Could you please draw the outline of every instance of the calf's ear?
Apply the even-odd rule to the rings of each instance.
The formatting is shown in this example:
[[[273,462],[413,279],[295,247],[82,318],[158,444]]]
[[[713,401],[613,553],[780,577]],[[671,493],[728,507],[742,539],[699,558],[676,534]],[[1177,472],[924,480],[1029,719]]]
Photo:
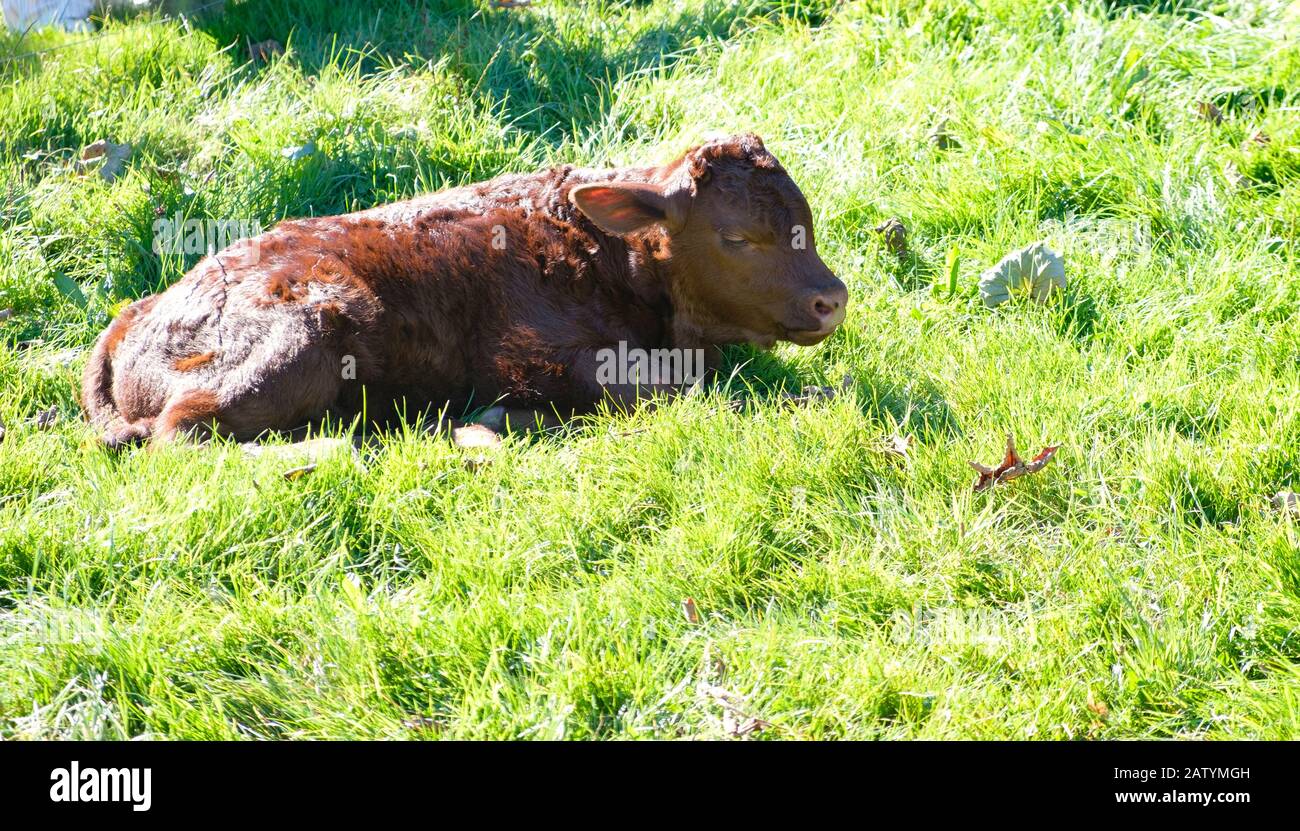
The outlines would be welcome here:
[[[661,186],[640,182],[613,181],[578,185],[570,190],[570,200],[577,208],[602,230],[615,235],[624,235],[657,224],[664,226],[671,232],[681,227],[684,209],[682,194],[665,192]]]

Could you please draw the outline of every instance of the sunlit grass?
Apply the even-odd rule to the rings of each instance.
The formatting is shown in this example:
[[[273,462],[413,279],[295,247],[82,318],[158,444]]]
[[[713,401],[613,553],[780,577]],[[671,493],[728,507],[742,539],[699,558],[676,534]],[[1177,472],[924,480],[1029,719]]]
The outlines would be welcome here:
[[[1300,490],[1300,14],[1279,3],[1151,4],[976,2],[547,2],[512,12],[465,1],[358,4],[242,2],[193,23],[129,21],[118,34],[0,65],[0,310],[0,419],[0,737],[727,737],[737,720],[700,682],[730,691],[767,738],[946,738],[1295,737],[1300,730],[1300,528],[1267,503],[1278,490]],[[322,461],[314,473],[286,482],[283,463],[223,444],[106,454],[81,420],[75,396],[86,350],[118,304],[174,282],[197,257],[159,259],[151,250],[156,215],[258,220],[335,213],[548,163],[614,164],[669,157],[712,132],[759,131],[810,197],[822,253],[852,291],[845,329],[816,349],[733,350],[731,380],[651,413],[593,418],[558,436],[510,440],[488,465],[469,465],[449,443],[410,431]],[[1044,238],[1065,257],[1070,288],[1056,303],[982,307],[976,277],[1008,251]],[[968,460],[997,461],[1009,432],[1025,451],[1064,445],[1044,472],[976,495]],[[112,185],[69,171],[81,147],[102,137],[135,147],[126,174]],[[777,393],[849,374],[856,386],[831,402],[789,408]],[[896,258],[871,229],[894,216],[909,228],[909,256]],[[0,42],[0,57],[86,37],[41,33]],[[251,64],[245,43],[272,37],[288,46],[283,59]],[[960,146],[938,150],[926,137],[943,117]],[[885,449],[895,434],[916,439],[906,460]],[[957,291],[947,291],[946,256],[960,252]],[[61,419],[46,432],[29,421],[52,405]],[[56,288],[56,273],[78,282],[84,304]],[[319,153],[294,162],[281,149],[311,142]],[[1224,113],[1219,125],[1197,115],[1206,100]]]

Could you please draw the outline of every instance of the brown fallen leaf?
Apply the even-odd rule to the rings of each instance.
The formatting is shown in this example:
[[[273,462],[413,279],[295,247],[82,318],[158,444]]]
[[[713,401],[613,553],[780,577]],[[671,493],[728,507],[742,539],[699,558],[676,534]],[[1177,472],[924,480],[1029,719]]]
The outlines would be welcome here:
[[[882,234],[886,247],[897,256],[902,257],[908,253],[906,228],[899,218],[891,218],[873,229],[876,232]]]
[[[1217,125],[1223,123],[1223,113],[1214,103],[1207,101],[1198,102],[1196,110],[1198,117],[1207,122]]]
[[[290,481],[294,481],[314,472],[318,467],[314,462],[303,466],[284,471],[282,475],[285,480]]]
[[[1102,720],[1106,719],[1109,713],[1107,705],[1102,701],[1096,699],[1092,690],[1088,690],[1086,705],[1088,710]]]
[[[277,41],[273,39],[268,39],[248,45],[249,60],[253,62],[269,62],[271,58],[276,57],[283,56],[284,52],[283,46]]]
[[[38,413],[32,421],[37,430],[50,430],[58,420],[58,411],[56,407],[51,407]]]
[[[116,180],[123,172],[127,161],[133,152],[130,144],[117,144],[107,139],[101,139],[84,148],[75,166],[76,172],[82,175],[96,169],[101,178],[110,183]]]
[[[1049,445],[1028,463],[1024,462],[1017,453],[1012,435],[1008,435],[1006,453],[1002,462],[995,469],[973,461],[969,462],[970,466],[980,474],[974,486],[974,491],[979,492],[1000,483],[1007,482],[1022,476],[1038,472],[1050,462],[1060,445]]]
[[[701,619],[695,601],[690,597],[685,597],[681,603],[683,612],[687,621],[692,624],[699,624]]]

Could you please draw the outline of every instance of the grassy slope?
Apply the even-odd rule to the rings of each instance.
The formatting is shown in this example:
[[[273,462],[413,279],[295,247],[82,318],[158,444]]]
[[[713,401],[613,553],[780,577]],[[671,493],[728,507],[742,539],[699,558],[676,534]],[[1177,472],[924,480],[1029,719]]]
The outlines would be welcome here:
[[[1300,48],[1300,14],[1270,3],[1219,3],[1219,15],[991,0],[942,3],[719,2],[557,3],[512,13],[449,0],[424,5],[253,1],[193,27],[159,22],[0,67],[0,305],[17,313],[0,327],[0,412],[10,431],[0,450],[0,737],[581,737],[725,735],[721,707],[695,689],[702,678],[731,690],[780,737],[1294,737],[1300,730],[1300,528],[1267,509],[1270,493],[1300,487]],[[814,206],[823,253],[853,293],[846,330],[814,350],[737,351],[734,383],[648,415],[600,419],[563,437],[510,442],[496,462],[471,470],[445,442],[395,434],[360,469],[337,457],[297,482],[225,445],[106,455],[78,419],[75,396],[82,354],[117,303],[175,280],[193,261],[160,261],[148,252],[154,213],[261,220],[344,210],[551,161],[620,162],[672,154],[710,131],[759,130],[800,181]],[[977,273],[1009,249],[1043,237],[1065,254],[1072,286],[1066,303],[984,310],[974,289]],[[973,495],[967,459],[994,460],[1008,431],[1028,450],[1053,440],[1065,447],[1042,475]],[[77,148],[104,135],[137,146],[128,175],[112,186],[65,172]],[[841,378],[856,377],[855,396],[792,411],[774,403],[774,389]],[[908,223],[913,254],[899,263],[868,229],[891,215]],[[266,68],[246,64],[243,38],[284,40],[290,55]],[[902,466],[879,448],[897,430],[917,436],[912,460]],[[924,136],[946,114],[963,147],[937,153]],[[951,246],[962,252],[958,292],[933,291]],[[78,38],[47,33],[0,43],[0,55]],[[1197,101],[1216,100],[1227,116],[1217,127],[1195,118]],[[53,288],[56,272],[81,283],[85,309]],[[62,415],[52,432],[22,422],[52,404]],[[310,141],[321,154],[290,162],[279,149]],[[1257,128],[1273,136],[1267,148],[1241,149]],[[703,619],[689,623],[680,607],[692,596]],[[741,413],[719,406],[726,396],[750,400]],[[1229,161],[1249,179],[1234,189]]]

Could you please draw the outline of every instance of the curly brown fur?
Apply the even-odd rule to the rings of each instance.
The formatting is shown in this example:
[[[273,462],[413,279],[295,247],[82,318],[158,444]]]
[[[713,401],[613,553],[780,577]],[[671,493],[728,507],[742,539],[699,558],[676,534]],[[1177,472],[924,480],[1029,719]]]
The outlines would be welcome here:
[[[85,409],[109,445],[218,432],[244,440],[270,430],[288,430],[330,414],[381,421],[425,411],[497,403],[517,411],[586,412],[606,397],[633,404],[646,389],[597,383],[596,353],[621,341],[638,348],[703,348],[744,341],[766,347],[781,338],[808,345],[828,336],[843,318],[846,290],[816,254],[810,209],[796,185],[756,136],[745,135],[698,146],[668,165],[599,170],[563,166],[538,173],[507,176],[343,216],[286,221],[256,239],[242,241],[204,260],[165,293],[136,302],[111,323],[95,347],[82,384]]]

